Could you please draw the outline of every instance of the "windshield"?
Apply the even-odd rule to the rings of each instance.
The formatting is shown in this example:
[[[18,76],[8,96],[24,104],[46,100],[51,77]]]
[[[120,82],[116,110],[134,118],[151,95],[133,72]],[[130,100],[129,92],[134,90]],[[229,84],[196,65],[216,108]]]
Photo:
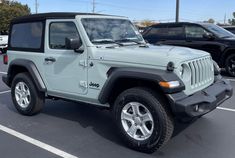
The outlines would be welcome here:
[[[209,30],[216,35],[221,38],[226,38],[235,37],[235,35],[226,30],[221,27],[217,26],[219,25],[209,24],[203,24],[204,27]]]
[[[137,43],[143,41],[143,39],[139,32],[129,20],[121,19],[114,19],[94,18],[84,18],[86,19],[82,19],[82,23],[89,38],[92,43],[95,44],[115,43],[119,42],[123,43],[128,42],[135,42],[135,44],[139,44]]]

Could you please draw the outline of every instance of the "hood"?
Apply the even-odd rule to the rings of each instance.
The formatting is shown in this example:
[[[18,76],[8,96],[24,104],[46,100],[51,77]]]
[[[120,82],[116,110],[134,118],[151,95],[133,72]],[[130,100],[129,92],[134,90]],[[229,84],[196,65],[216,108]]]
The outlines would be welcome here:
[[[177,68],[177,65],[188,60],[190,60],[203,57],[203,56],[207,56],[210,54],[209,53],[202,51],[188,48],[172,46],[154,46],[152,45],[148,47],[150,48],[135,46],[128,46],[122,47],[108,48],[102,47],[97,49],[97,55],[95,58],[99,59],[101,54],[103,60],[107,61],[124,62],[138,64],[150,65],[157,66],[166,67],[169,62],[174,62],[174,63]]]

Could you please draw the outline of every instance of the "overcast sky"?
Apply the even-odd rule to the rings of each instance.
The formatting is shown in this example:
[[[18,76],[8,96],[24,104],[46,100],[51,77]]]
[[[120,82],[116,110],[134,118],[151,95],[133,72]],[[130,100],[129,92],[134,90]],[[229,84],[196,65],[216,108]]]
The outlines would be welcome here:
[[[107,14],[122,15],[129,17],[132,20],[145,20],[143,19],[162,21],[173,21],[175,17],[175,0],[96,0],[96,12]],[[180,9],[180,17],[181,21],[203,21],[212,18],[218,22],[223,23],[225,15],[227,16],[227,19],[232,17],[232,13],[235,12],[235,0],[180,0],[181,4]],[[92,0],[38,0],[39,6],[39,12],[45,12],[66,11],[75,12],[92,12]],[[35,0],[17,0],[24,4],[28,4],[31,9],[32,13],[35,13]]]

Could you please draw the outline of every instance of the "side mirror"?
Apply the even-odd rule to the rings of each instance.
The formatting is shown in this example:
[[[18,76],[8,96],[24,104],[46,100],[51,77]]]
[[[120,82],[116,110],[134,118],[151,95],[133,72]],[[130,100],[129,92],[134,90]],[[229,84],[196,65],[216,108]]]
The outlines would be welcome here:
[[[205,33],[204,35],[203,33],[203,38],[210,40],[214,40],[215,38],[215,36],[211,33]]]
[[[81,53],[85,50],[80,50],[80,49],[82,45],[81,39],[78,37],[74,37],[76,38],[67,38],[65,39],[65,43],[66,49],[72,49],[76,52]]]

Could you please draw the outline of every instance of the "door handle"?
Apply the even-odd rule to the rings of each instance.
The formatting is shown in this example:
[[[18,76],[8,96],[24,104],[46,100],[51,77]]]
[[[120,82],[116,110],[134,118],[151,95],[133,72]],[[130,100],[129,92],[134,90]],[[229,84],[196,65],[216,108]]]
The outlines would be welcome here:
[[[192,40],[186,40],[186,42],[192,42]]]
[[[44,59],[46,60],[44,61],[49,62],[56,62],[56,59],[52,57],[49,57]]]

